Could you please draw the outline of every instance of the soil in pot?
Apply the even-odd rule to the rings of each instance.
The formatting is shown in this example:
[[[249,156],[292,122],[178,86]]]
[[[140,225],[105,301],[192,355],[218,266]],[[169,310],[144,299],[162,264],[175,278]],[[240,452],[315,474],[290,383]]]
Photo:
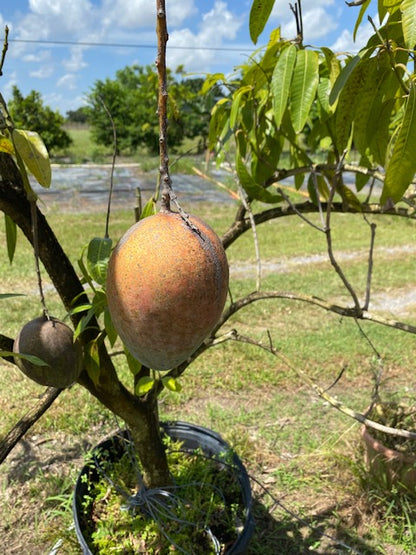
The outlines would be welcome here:
[[[379,485],[389,490],[393,487],[410,494],[416,496],[416,444],[415,440],[395,435],[388,434],[362,426],[361,434],[365,447],[365,461],[372,475]],[[395,402],[375,404],[368,416],[372,420],[376,421],[384,425],[416,432],[416,406],[409,407]]]
[[[251,526],[251,518],[247,511],[247,492],[242,491],[240,469],[235,472],[234,455],[231,451],[223,451],[218,458],[200,448],[184,448],[184,441],[173,438],[168,433],[166,437],[168,458],[173,478],[173,486],[162,490],[146,490],[140,486],[140,470],[129,443],[124,440],[105,444],[95,450],[93,460],[81,474],[79,479],[83,484],[82,500],[77,493],[77,535],[82,529],[82,539],[90,553],[98,554],[117,553],[140,553],[153,554],[186,553],[198,555],[234,553],[242,553],[243,549],[235,548],[245,528]]]

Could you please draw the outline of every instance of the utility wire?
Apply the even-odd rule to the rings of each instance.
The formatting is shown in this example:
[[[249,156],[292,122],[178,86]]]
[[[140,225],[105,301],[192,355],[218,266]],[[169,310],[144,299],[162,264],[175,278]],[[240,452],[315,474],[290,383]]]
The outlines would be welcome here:
[[[136,44],[114,43],[75,41],[41,40],[33,39],[9,39],[9,42],[37,44],[42,45],[61,45],[78,46],[101,47],[126,48],[138,48],[157,49],[157,45],[151,44]],[[251,52],[253,50],[249,48],[223,47],[191,46],[179,46],[169,45],[169,50],[194,50],[217,51]]]

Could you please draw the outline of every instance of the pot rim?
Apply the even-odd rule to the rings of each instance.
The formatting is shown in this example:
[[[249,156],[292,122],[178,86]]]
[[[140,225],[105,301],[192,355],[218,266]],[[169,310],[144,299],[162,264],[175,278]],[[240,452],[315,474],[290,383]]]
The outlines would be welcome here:
[[[400,460],[406,463],[411,464],[416,464],[416,454],[404,453],[388,447],[374,437],[370,432],[370,428],[363,424],[360,431],[361,436],[365,443],[375,450],[377,453],[382,455],[391,460]]]
[[[252,494],[250,480],[244,465],[236,453],[220,434],[208,428],[193,424],[180,421],[166,421],[160,423],[162,430],[166,433],[171,430],[174,437],[174,430],[184,435],[183,440],[194,440],[194,436],[204,436],[209,439],[211,445],[211,449],[207,449],[206,453],[211,456],[220,454],[223,451],[230,450],[232,454],[233,470],[237,477],[241,487],[242,500],[246,514],[243,529],[238,534],[234,543],[226,553],[230,555],[235,555],[244,553],[253,533],[255,524],[252,512]],[[84,465],[80,471],[75,485],[72,506],[76,535],[85,555],[90,555],[91,552],[82,532],[79,515],[80,511],[79,507],[82,494],[82,489],[85,484],[82,479],[85,472],[88,472],[88,466]],[[128,430],[119,430],[114,433],[109,435],[90,449],[90,453],[97,449],[105,443],[112,440],[117,437],[128,437]],[[203,441],[200,446],[204,450]]]

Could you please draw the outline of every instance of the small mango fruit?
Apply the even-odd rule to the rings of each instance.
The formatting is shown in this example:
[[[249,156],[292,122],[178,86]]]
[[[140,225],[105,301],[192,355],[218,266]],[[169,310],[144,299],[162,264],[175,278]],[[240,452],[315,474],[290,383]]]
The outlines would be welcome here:
[[[196,216],[189,216],[189,220],[183,218],[178,212],[162,211],[157,214],[142,219],[127,231],[113,251],[109,263],[107,277],[107,296],[110,313],[116,330],[132,355],[142,364],[155,370],[167,370],[177,366],[188,358],[202,343],[217,323],[224,307],[228,291],[229,269],[224,249],[219,238],[211,228]]]
[[[82,369],[82,350],[78,340],[74,342],[72,329],[61,321],[53,317],[41,316],[32,320],[23,326],[14,342],[13,350],[16,354],[36,356],[47,365],[39,365],[20,357],[15,357],[15,362],[24,374],[41,385],[62,388],[68,387],[76,381]]]

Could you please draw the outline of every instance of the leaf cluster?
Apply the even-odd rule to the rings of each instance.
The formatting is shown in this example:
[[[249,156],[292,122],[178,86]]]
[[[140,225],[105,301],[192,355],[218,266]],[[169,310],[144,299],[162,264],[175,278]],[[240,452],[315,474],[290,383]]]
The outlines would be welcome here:
[[[274,203],[282,200],[276,192],[276,182],[284,176],[292,175],[296,189],[306,186],[311,200],[328,199],[331,187],[337,177],[337,190],[346,204],[359,204],[355,193],[361,191],[376,170],[381,174],[380,201],[383,205],[399,202],[412,183],[416,169],[416,112],[415,75],[413,71],[416,21],[414,2],[381,0],[379,4],[379,17],[383,24],[379,29],[374,24],[374,33],[357,55],[340,54],[328,48],[305,47],[299,37],[289,40],[282,38],[279,29],[272,31],[267,46],[257,49],[247,63],[240,66],[234,78],[228,79],[229,94],[218,101],[213,110],[209,138],[210,147],[217,149],[219,163],[233,156],[239,182],[251,200]],[[273,1],[255,1],[251,10],[261,11],[262,19],[251,19],[250,30],[254,43],[262,31],[273,6]],[[343,163],[351,160],[356,165],[355,184],[345,183],[341,172],[336,176],[336,168],[343,170]],[[224,74],[206,81],[206,88],[219,81],[228,82]],[[361,6],[355,33],[369,4],[368,0]]]

